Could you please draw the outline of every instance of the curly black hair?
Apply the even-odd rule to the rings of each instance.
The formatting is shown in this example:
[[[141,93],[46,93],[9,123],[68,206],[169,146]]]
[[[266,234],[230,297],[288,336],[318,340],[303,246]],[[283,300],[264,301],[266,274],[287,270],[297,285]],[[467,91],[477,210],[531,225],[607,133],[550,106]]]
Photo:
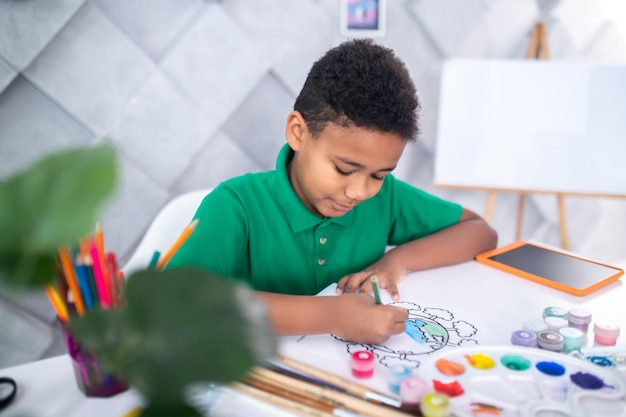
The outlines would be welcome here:
[[[396,133],[408,141],[414,141],[419,131],[417,118],[420,106],[415,87],[404,63],[396,56],[392,50],[376,44],[370,39],[355,39],[343,43],[329,50],[317,61],[313,64],[302,89],[294,104],[294,110],[300,112],[306,122],[310,132],[315,137],[324,129],[329,122],[345,127],[352,125],[387,133]]]

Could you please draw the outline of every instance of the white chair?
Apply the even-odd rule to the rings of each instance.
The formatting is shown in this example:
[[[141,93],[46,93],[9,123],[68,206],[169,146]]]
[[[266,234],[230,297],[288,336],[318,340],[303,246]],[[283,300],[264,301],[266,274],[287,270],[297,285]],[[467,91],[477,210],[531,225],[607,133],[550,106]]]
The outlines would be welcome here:
[[[145,269],[149,264],[155,251],[160,251],[162,255],[171,247],[185,228],[190,222],[197,209],[204,197],[212,191],[212,189],[201,189],[182,194],[169,201],[159,212],[155,217],[132,255],[122,269],[124,273],[127,277],[133,272],[140,269]]]

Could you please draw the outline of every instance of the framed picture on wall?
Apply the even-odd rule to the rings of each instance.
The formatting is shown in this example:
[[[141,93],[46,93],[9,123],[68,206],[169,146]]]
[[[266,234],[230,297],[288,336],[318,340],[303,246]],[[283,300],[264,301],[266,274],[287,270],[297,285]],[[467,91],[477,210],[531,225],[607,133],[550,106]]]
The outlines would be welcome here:
[[[341,0],[340,7],[341,24],[340,31],[344,36],[357,37],[370,37],[383,36],[385,32],[386,8],[386,0]]]

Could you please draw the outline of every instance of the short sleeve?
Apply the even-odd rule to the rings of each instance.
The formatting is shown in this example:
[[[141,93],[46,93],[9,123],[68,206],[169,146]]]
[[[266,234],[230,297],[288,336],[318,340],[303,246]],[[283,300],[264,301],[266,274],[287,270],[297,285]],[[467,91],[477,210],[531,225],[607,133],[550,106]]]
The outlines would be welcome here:
[[[428,235],[455,224],[459,221],[462,211],[462,205],[437,197],[400,180],[393,178],[389,188],[391,204],[392,222],[389,243],[393,245],[399,245]]]
[[[244,209],[237,195],[226,186],[222,184],[205,197],[194,215],[194,219],[199,219],[195,230],[168,263],[167,268],[186,267],[196,267],[208,270],[229,277],[246,275],[247,263],[245,259],[245,250],[247,239],[247,220]]]

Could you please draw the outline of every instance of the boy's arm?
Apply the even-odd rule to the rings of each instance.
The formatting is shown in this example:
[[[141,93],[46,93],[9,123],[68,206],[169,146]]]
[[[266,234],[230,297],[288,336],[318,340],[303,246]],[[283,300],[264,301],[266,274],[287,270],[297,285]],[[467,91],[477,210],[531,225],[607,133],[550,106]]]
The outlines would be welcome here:
[[[353,292],[360,288],[366,291],[371,291],[371,284],[368,278],[374,275],[378,276],[381,288],[386,288],[394,300],[399,300],[397,285],[406,272],[422,270],[464,262],[472,259],[479,253],[495,248],[497,244],[497,233],[482,217],[470,210],[463,209],[459,222],[430,235],[398,246],[390,250],[378,261],[363,271],[345,276],[338,283],[337,292]]]
[[[386,253],[385,258],[389,257],[388,262],[403,267],[404,272],[421,270],[464,262],[472,259],[479,253],[495,248],[497,244],[497,233],[482,217],[470,210],[463,209],[459,222],[451,226],[432,234],[396,247]]]
[[[268,310],[270,322],[275,332],[279,335],[298,335],[332,333],[356,343],[382,343],[392,335],[402,333],[405,329],[405,322],[408,318],[407,310],[396,306],[376,305],[373,297],[367,293],[347,294],[339,296],[300,296],[263,292],[256,292],[266,304]]]

